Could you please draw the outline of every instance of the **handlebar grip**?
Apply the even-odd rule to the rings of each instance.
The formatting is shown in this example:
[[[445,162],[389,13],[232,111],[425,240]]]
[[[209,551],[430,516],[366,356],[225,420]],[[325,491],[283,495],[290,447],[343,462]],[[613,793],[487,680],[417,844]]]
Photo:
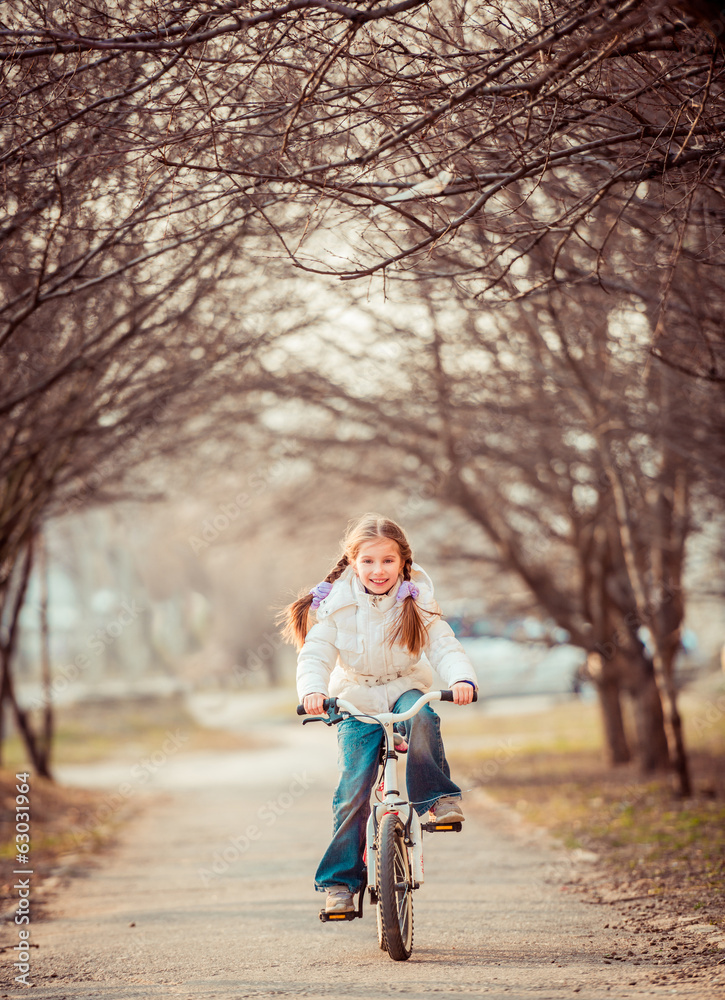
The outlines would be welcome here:
[[[323,708],[325,712],[329,711],[330,707],[335,705],[336,699],[325,698],[323,702]],[[308,714],[302,704],[299,704],[297,707],[296,712],[298,716],[305,716]]]
[[[450,690],[441,690],[441,701],[453,702],[453,692]],[[477,692],[474,688],[472,701],[475,702],[477,701]]]

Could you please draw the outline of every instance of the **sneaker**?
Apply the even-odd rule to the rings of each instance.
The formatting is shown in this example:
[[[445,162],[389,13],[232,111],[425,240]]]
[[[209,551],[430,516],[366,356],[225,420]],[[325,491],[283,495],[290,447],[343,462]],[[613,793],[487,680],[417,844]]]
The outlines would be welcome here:
[[[438,800],[430,809],[431,820],[437,823],[446,822],[461,822],[465,820],[461,807],[461,797],[445,796]]]
[[[353,912],[355,908],[353,902],[353,893],[348,890],[346,886],[331,886],[327,891],[325,910],[326,913],[338,913]]]

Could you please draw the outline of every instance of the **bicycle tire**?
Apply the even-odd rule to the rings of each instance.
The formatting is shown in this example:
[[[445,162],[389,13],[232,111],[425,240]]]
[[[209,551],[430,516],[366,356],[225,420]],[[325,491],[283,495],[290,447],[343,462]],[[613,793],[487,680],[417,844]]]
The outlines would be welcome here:
[[[405,961],[411,956],[413,941],[413,916],[412,885],[408,849],[404,841],[404,830],[399,818],[395,813],[385,813],[381,820],[378,833],[377,869],[378,873],[378,905],[385,947],[391,958],[396,961]]]
[[[381,912],[381,908],[378,902],[376,906],[376,914],[377,932],[378,944],[381,950],[387,951],[387,947],[383,928]]]

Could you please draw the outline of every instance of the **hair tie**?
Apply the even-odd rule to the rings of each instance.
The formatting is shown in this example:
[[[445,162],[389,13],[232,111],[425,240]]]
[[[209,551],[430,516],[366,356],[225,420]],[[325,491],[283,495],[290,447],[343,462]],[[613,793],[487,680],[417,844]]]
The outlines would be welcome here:
[[[326,580],[324,580],[308,592],[313,595],[313,600],[311,606],[313,610],[317,610],[320,604],[329,594],[332,588],[332,584]]]
[[[415,584],[410,581],[404,581],[399,588],[396,595],[396,602],[400,602],[409,596],[416,600],[419,595],[419,589]]]

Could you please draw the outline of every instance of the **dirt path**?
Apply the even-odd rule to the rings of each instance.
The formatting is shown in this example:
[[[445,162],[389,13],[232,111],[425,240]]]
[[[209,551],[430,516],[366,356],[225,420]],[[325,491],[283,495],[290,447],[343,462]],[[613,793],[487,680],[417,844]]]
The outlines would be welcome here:
[[[251,753],[170,756],[153,774],[143,793],[151,801],[126,827],[115,846],[63,885],[31,927],[30,979],[34,997],[56,1000],[123,1000],[137,998],[350,997],[468,996],[541,998],[725,997],[725,966],[707,982],[678,980],[681,967],[620,929],[612,907],[588,904],[566,885],[572,875],[572,859],[535,838],[519,835],[485,799],[469,795],[464,833],[426,837],[426,883],[415,896],[415,947],[409,963],[394,963],[377,948],[374,916],[369,909],[363,921],[334,925],[320,923],[316,915],[323,897],[312,890],[312,875],[331,828],[330,801],[335,775],[332,735],[323,727],[279,727],[280,747]],[[27,996],[4,962],[0,997]],[[112,789],[129,776],[128,768],[97,770],[97,780]],[[61,778],[89,779],[89,773],[65,773]]]

